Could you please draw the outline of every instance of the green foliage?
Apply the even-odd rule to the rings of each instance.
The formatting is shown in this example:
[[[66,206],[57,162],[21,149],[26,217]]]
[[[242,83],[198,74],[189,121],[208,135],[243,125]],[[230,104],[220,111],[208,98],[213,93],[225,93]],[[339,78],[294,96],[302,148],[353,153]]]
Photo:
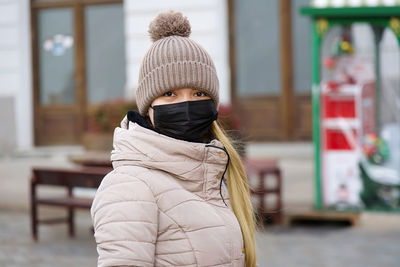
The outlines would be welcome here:
[[[97,104],[88,106],[87,113],[88,124],[87,131],[97,133],[109,133],[113,132],[114,128],[118,126],[123,118],[129,110],[136,110],[137,108],[135,101],[128,101],[119,99],[112,100]]]

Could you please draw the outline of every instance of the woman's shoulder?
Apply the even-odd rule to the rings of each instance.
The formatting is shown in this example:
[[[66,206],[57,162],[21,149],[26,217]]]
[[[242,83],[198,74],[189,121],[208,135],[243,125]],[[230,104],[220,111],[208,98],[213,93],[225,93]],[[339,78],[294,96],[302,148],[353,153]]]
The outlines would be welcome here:
[[[150,209],[152,215],[156,216],[157,205],[155,200],[154,193],[142,178],[146,174],[146,170],[134,168],[128,172],[122,172],[117,168],[106,175],[103,180],[94,197],[91,208],[91,213],[97,242],[109,238],[111,231],[115,236],[119,233],[124,233],[124,224],[131,222],[145,222]],[[127,236],[117,239],[112,239],[115,244],[114,240],[121,240]]]
[[[95,195],[91,210],[93,215],[100,209],[113,205],[113,209],[119,205],[119,207],[132,207],[132,202],[135,201],[138,203],[155,203],[155,199],[154,194],[149,185],[146,183],[145,178],[148,172],[146,168],[130,168],[129,172],[119,170],[119,168],[116,169],[107,174],[103,179]]]
[[[131,188],[129,187],[137,188],[143,186],[147,186],[146,177],[148,177],[150,173],[149,169],[143,167],[135,166],[130,166],[126,168],[122,167],[119,167],[113,170],[106,175],[103,179],[97,191],[100,192],[111,188],[126,187]]]

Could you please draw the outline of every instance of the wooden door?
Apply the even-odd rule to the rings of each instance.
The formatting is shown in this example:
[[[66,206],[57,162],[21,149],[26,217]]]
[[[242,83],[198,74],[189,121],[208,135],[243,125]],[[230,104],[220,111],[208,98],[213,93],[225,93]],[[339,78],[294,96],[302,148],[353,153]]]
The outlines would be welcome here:
[[[88,105],[114,98],[123,96],[125,79],[125,64],[123,26],[123,13],[122,0],[31,0],[31,22],[33,61],[32,60],[33,78],[34,122],[35,145],[57,145],[80,144],[84,132],[87,126],[86,111]],[[109,68],[116,71],[110,73]]]
[[[80,138],[83,128],[84,95],[82,91],[82,75],[77,70],[80,62],[79,57],[79,51],[77,48],[78,35],[80,33],[76,31],[75,22],[76,16],[73,5],[55,6],[48,5],[41,8],[36,8],[32,9],[32,31],[33,65],[34,97],[34,105],[35,145],[65,144],[76,144],[80,142]]]

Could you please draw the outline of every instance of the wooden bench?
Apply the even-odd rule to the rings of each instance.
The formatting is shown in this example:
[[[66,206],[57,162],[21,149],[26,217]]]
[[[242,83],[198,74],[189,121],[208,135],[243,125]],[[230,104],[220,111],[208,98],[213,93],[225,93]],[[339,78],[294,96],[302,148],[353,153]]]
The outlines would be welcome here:
[[[274,223],[280,225],[283,223],[282,208],[282,198],[281,194],[282,190],[282,185],[281,172],[278,165],[276,160],[268,159],[252,159],[244,158],[243,163],[250,183],[255,176],[258,181],[256,186],[250,186],[250,190],[253,195],[258,198],[258,204],[255,208],[256,211],[260,220],[262,219],[271,217]],[[265,202],[267,195],[272,195],[276,198],[275,205],[269,206],[271,207],[266,207]],[[274,187],[268,187],[268,181],[265,179],[274,179]]]
[[[250,186],[251,194],[258,198],[258,204],[255,208],[256,211],[260,220],[272,218],[273,222],[280,225],[283,224],[282,199],[282,182],[281,173],[277,161],[273,159],[251,159],[243,157],[242,161],[250,181],[255,177],[258,181],[255,187]],[[111,167],[112,165],[110,161],[104,157],[102,158],[94,158],[82,156],[73,158],[72,161],[83,166],[92,166]],[[268,207],[265,204],[265,200],[269,194],[276,197],[275,205]],[[271,179],[275,179],[274,183],[275,187],[267,187],[266,180]]]
[[[96,167],[78,167],[74,169],[46,168],[39,168],[37,167],[32,169],[32,176],[30,184],[31,194],[31,217],[32,237],[36,242],[38,239],[38,224],[41,223],[45,224],[68,223],[69,236],[73,237],[75,233],[74,224],[74,209],[78,208],[85,209],[90,209],[92,202],[92,198],[80,198],[73,195],[72,189],[77,187],[84,188],[98,188],[104,176],[113,169],[112,168]],[[39,219],[37,210],[39,205],[63,207],[67,208],[68,214],[66,218]],[[59,197],[43,198],[37,196],[37,187],[40,185],[63,187],[67,189],[67,194]]]

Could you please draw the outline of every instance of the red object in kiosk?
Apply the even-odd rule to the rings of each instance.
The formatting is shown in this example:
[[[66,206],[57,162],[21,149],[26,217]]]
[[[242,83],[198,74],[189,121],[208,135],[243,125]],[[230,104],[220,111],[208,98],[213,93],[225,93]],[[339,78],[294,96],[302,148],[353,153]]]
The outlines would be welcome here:
[[[345,150],[349,151],[354,150],[359,146],[359,138],[367,132],[375,132],[375,118],[374,83],[369,83],[358,85],[340,83],[333,81],[328,81],[323,85],[321,98],[322,139],[324,152],[341,150]]]
[[[354,148],[351,144],[346,137],[345,133],[340,129],[326,129],[324,133],[326,135],[324,136],[325,142],[325,149],[330,150],[353,150]],[[354,128],[351,132],[352,136],[354,139],[352,140],[357,140],[357,132]]]
[[[354,97],[350,96],[340,96],[324,95],[323,98],[323,117],[326,118],[335,118],[339,117],[348,118],[355,118],[356,116],[355,100]]]
[[[327,89],[330,89],[328,90],[334,92],[338,90],[340,84],[338,82],[332,81],[327,81],[326,83]]]
[[[358,132],[360,130],[358,126],[360,121],[357,106],[359,100],[360,92],[358,88],[351,84],[346,84],[328,81],[323,89],[321,98],[322,102],[322,107],[321,112],[323,123],[322,133],[323,147],[325,152],[332,151],[351,151],[356,149],[358,137],[360,136]],[[332,87],[333,83],[336,85]]]

